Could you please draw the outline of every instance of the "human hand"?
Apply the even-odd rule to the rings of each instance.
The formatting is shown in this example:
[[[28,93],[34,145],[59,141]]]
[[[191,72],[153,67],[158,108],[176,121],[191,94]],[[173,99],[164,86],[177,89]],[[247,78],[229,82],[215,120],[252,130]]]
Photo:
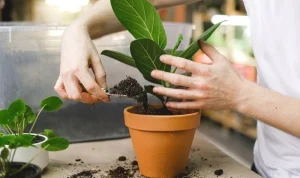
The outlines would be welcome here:
[[[239,95],[243,88],[245,80],[232,66],[228,60],[215,49],[211,46],[202,42],[199,43],[202,50],[211,60],[211,62],[207,61],[200,63],[195,62],[185,59],[168,55],[161,56],[160,60],[164,63],[173,66],[191,73],[191,76],[186,76],[179,74],[175,74],[157,70],[152,71],[151,76],[157,79],[165,81],[177,86],[182,86],[187,88],[185,89],[166,88],[161,86],[154,87],[153,92],[161,95],[184,100],[181,102],[168,102],[166,107],[177,109],[234,109],[243,97]]]
[[[61,55],[60,74],[54,88],[55,90],[62,98],[80,101],[84,103],[92,104],[100,101],[109,102],[110,100],[109,98],[102,89],[107,87],[106,80],[106,74],[102,65],[101,60],[98,53],[96,48],[91,39],[86,29],[80,26],[73,24],[66,30],[63,36],[62,41]],[[91,68],[93,72],[94,76],[90,75],[89,68]]]

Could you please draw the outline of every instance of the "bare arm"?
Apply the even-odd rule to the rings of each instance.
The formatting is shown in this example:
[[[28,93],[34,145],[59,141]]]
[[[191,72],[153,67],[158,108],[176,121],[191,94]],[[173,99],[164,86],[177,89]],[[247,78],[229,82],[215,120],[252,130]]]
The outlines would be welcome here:
[[[246,81],[242,91],[239,96],[238,104],[235,108],[239,111],[246,114],[251,115],[268,124],[279,129],[296,136],[300,138],[300,110],[299,112],[300,106],[300,100],[287,96],[281,94],[273,91],[269,89],[264,88],[257,85],[248,81]]]
[[[110,0],[98,0],[91,8],[86,10],[74,23],[70,25],[64,33],[61,46],[61,53],[60,74],[54,88],[56,91],[62,98],[80,101],[86,103],[96,103],[101,101],[108,102],[110,101],[109,97],[105,94],[101,88],[107,88],[106,77],[106,73],[101,62],[100,57],[92,40],[108,34],[122,30],[122,26],[121,25],[115,16],[110,3]],[[195,2],[199,0],[149,0],[158,8],[182,4]],[[95,77],[91,76],[88,69],[91,68]],[[86,91],[82,89],[83,87],[87,90]]]
[[[260,86],[247,80],[238,74],[229,61],[215,49],[211,46],[204,43],[200,43],[201,49],[212,61],[199,61],[199,63],[177,57],[169,56],[165,56],[161,57],[161,61],[167,64],[172,65],[181,69],[192,73],[191,77],[155,70],[151,73],[154,78],[161,79],[175,85],[187,87],[187,90],[179,89],[166,88],[158,86],[153,89],[155,93],[185,100],[182,102],[168,102],[166,106],[176,109],[212,109],[216,110],[231,109],[237,110],[242,113],[253,116],[261,121],[295,136],[300,137],[300,100],[287,96],[278,93],[269,89]]]
[[[122,30],[122,26],[121,25],[118,21],[113,12],[112,8],[110,4],[110,0],[100,0],[93,5],[93,7],[82,14],[74,24],[75,25],[82,27],[87,29],[92,39],[95,39],[102,36],[115,32]],[[149,0],[156,8],[160,8],[173,6],[183,4],[187,4],[196,2],[201,0]]]

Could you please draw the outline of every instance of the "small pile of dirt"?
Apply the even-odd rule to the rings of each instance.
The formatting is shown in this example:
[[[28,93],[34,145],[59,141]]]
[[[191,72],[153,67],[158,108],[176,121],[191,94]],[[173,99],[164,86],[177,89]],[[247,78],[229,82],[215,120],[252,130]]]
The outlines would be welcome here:
[[[214,173],[215,175],[219,176],[223,174],[223,170],[221,169],[217,169],[219,170],[215,170]]]
[[[133,170],[125,169],[124,167],[118,166],[117,168],[109,171],[109,176],[112,178],[123,178],[134,177],[135,171]]]
[[[68,178],[93,178],[93,172],[91,171],[82,171],[82,172],[75,174]]]
[[[136,79],[129,77],[127,77],[127,78],[123,80],[116,85],[112,88],[110,90],[110,94],[126,95],[131,98],[135,99],[139,105],[135,108],[134,112],[138,114],[155,115],[172,115],[172,111],[171,113],[166,107],[160,108],[155,108],[148,105],[148,100],[147,93],[142,86],[138,83]]]
[[[148,101],[147,94],[144,90],[142,86],[137,82],[137,80],[130,77],[127,77],[127,78],[123,80],[116,85],[112,88],[110,89],[110,93],[115,94],[123,95],[127,95],[129,97],[133,98],[137,101],[139,108],[140,108],[145,111],[148,109]]]
[[[120,161],[126,161],[127,158],[125,156],[121,156],[117,159]]]

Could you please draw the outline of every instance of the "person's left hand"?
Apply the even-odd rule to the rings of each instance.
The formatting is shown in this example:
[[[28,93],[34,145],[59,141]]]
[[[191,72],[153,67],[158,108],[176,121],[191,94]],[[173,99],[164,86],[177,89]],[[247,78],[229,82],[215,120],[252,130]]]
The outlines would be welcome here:
[[[246,79],[240,76],[238,72],[234,69],[228,60],[215,49],[211,46],[200,41],[201,50],[213,61],[211,63],[205,62],[200,63],[181,58],[168,55],[163,55],[160,59],[163,63],[174,66],[191,73],[191,76],[186,76],[179,74],[175,74],[157,70],[152,71],[151,76],[157,79],[165,81],[177,86],[182,86],[187,88],[185,89],[166,88],[161,86],[156,86],[153,90],[154,93],[170,97],[185,100],[181,102],[168,102],[166,107],[177,109],[235,109],[237,105],[244,98],[240,94],[243,88]]]

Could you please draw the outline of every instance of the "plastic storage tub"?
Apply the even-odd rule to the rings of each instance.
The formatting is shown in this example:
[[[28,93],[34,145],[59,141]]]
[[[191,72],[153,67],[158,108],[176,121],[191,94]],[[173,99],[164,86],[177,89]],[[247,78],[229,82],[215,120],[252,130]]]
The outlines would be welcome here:
[[[21,98],[36,110],[38,110],[40,101],[44,98],[51,95],[57,95],[53,88],[59,74],[60,56],[60,47],[61,37],[66,26],[46,24],[10,23],[2,23],[0,26],[0,108],[7,107],[9,103],[17,98]],[[129,136],[128,131],[124,124],[123,117],[123,108],[136,103],[130,99],[112,98],[111,104],[98,103],[94,109],[89,105],[73,101],[65,100],[63,108],[59,111],[55,113],[42,113],[37,123],[35,132],[39,132],[46,128],[55,130],[58,134],[66,137],[72,142],[77,142],[120,138]],[[127,76],[131,76],[137,79],[142,85],[147,83],[136,69],[132,68],[110,58],[102,56],[102,61],[105,67],[107,73],[108,85],[112,86]],[[126,31],[109,35],[94,41],[99,52],[106,49],[120,51],[129,54],[129,44],[134,38]],[[168,43],[167,48],[172,49],[180,33],[185,37],[179,49],[180,51],[187,47],[192,36],[192,24],[172,23],[165,22],[164,24],[168,37]]]

